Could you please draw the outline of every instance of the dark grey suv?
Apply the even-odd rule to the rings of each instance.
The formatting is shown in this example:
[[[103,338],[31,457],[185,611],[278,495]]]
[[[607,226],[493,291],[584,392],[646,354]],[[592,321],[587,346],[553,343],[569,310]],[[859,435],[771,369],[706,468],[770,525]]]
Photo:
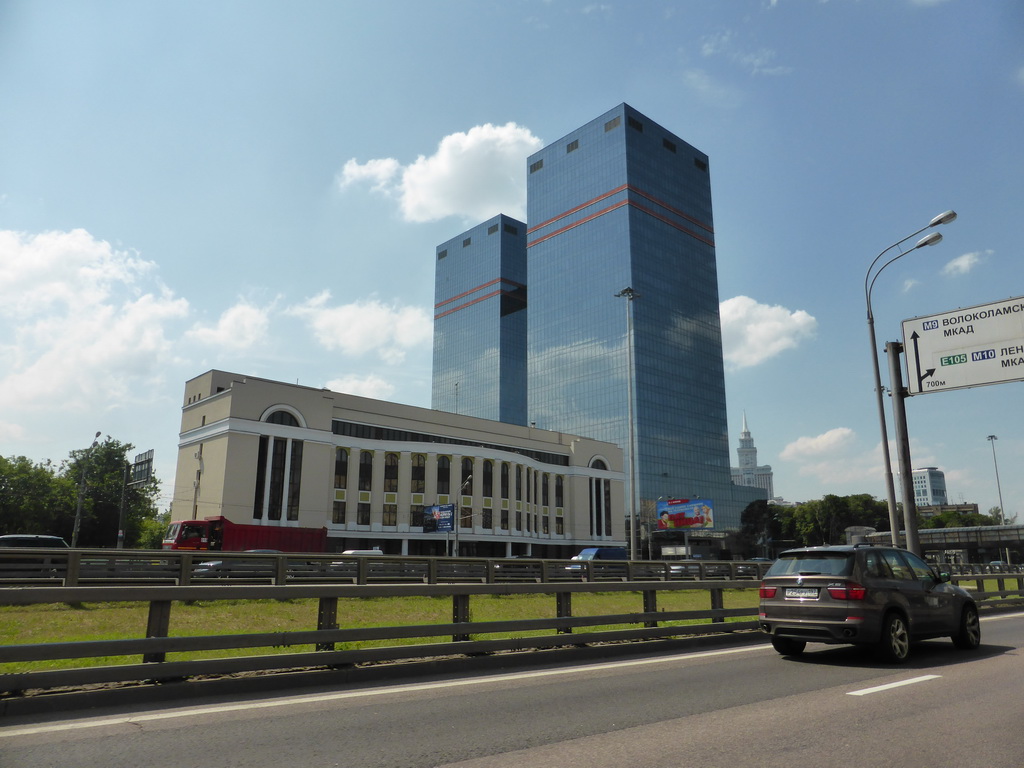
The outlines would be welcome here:
[[[951,637],[957,648],[974,649],[980,645],[980,625],[977,606],[969,592],[949,582],[949,574],[939,574],[920,557],[899,548],[858,545],[803,548],[783,552],[765,575],[760,588],[760,627],[771,636],[773,647],[783,655],[801,654],[808,642],[874,645],[886,661],[901,662],[908,657],[911,642],[936,637]]]

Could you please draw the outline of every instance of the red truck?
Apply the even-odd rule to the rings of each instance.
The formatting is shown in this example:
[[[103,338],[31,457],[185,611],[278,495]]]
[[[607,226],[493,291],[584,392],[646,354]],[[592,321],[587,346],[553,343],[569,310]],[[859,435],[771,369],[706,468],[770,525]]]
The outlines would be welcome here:
[[[183,550],[237,551],[258,550],[278,550],[284,552],[322,552],[326,550],[327,528],[302,528],[271,525],[252,525],[235,523],[221,516],[202,519],[172,522],[167,529],[162,544],[163,549]]]

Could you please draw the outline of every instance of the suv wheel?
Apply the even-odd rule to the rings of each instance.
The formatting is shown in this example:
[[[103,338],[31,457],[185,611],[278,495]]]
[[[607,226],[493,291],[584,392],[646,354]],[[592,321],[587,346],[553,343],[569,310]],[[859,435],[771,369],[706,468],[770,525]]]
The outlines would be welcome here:
[[[908,658],[910,646],[910,638],[907,626],[902,616],[895,612],[890,612],[883,618],[882,633],[878,649],[880,657],[887,662],[901,663]]]
[[[963,610],[960,621],[958,632],[951,637],[956,648],[967,650],[973,650],[979,647],[981,634],[979,618],[977,608],[973,605],[966,605]]]
[[[779,653],[783,655],[798,655],[802,653],[807,645],[805,641],[790,638],[773,636],[771,640],[774,649]]]

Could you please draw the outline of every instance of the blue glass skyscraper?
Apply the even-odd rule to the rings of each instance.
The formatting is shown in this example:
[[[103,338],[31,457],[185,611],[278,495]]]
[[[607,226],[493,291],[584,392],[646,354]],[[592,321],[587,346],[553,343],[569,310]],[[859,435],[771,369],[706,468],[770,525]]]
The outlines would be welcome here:
[[[432,408],[520,425],[526,425],[527,386],[526,381],[526,224],[506,216],[499,215],[438,246],[436,252]]]
[[[629,361],[627,328],[628,300],[615,294],[632,287],[636,469],[641,515],[649,516],[659,498],[706,497],[714,502],[717,528],[738,528],[741,509],[764,493],[731,485],[731,478],[709,162],[706,155],[624,103],[528,158],[528,213],[527,272],[529,276],[528,381],[528,418],[542,428],[578,434],[629,446]]]

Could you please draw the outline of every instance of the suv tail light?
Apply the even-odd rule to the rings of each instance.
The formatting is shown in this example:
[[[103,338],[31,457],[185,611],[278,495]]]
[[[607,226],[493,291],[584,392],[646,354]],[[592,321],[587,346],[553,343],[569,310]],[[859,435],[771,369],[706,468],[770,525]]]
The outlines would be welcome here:
[[[857,601],[866,599],[866,588],[854,582],[848,582],[842,586],[828,586],[827,590],[831,598],[838,600],[850,600]]]
[[[777,587],[770,587],[762,583],[759,589],[759,598],[764,599],[771,599],[775,598],[777,591]]]

